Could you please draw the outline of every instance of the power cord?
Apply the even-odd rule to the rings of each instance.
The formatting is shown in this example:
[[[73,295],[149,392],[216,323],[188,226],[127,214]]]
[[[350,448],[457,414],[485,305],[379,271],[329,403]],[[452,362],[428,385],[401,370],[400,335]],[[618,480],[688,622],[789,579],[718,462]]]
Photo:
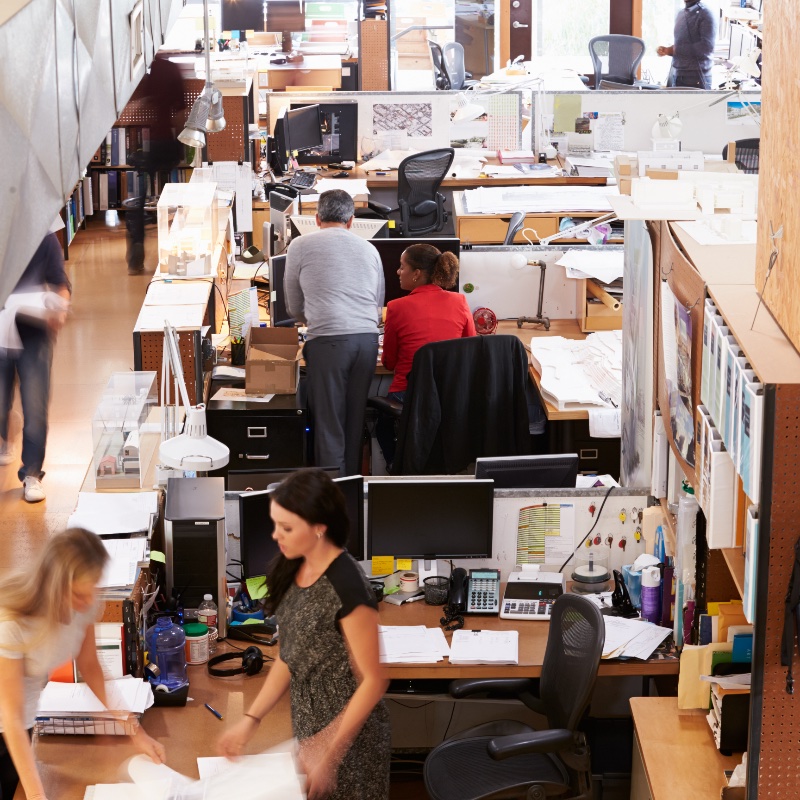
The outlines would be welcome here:
[[[561,566],[558,571],[560,574],[573,557],[577,551],[591,535],[599,521],[604,507],[608,498],[616,487],[612,486],[607,491],[598,512],[594,523],[588,532],[574,549],[570,555]]]

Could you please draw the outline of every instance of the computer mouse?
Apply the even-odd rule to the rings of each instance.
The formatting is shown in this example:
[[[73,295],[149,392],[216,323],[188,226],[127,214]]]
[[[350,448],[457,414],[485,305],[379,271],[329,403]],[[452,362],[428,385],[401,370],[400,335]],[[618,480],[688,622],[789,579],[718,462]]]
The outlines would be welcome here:
[[[346,171],[341,171],[336,173],[332,174],[331,178],[346,178],[350,177],[349,173]]]

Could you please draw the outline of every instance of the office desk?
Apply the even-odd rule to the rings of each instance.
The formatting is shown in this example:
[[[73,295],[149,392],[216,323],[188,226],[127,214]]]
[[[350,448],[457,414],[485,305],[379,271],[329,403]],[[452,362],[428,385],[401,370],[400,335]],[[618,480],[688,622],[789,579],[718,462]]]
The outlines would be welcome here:
[[[678,710],[675,697],[635,697],[630,700],[635,731],[631,783],[631,800],[672,800],[676,798],[691,798],[695,800],[719,800],[721,788],[727,785],[723,770],[733,770],[741,761],[741,755],[723,756],[717,749],[703,710]]]
[[[502,244],[504,240],[512,213],[493,213],[471,212],[467,210],[463,192],[454,192],[452,207],[456,236],[463,241],[474,245],[485,244]],[[577,221],[594,219],[608,212],[588,211],[565,211],[555,208],[548,212],[532,212],[526,213],[524,228],[533,229],[535,233],[527,232],[533,242],[557,234],[562,219],[569,218]],[[562,186],[567,184],[555,181],[581,181],[580,185],[591,185],[583,181],[602,181],[606,179],[588,178],[561,178],[547,184],[551,186]],[[585,240],[565,238],[558,240],[558,244],[586,244]],[[514,243],[523,245],[528,243],[521,231],[515,236]],[[488,184],[484,180],[483,187]]]
[[[432,664],[388,664],[389,677],[393,679],[451,679],[475,677],[540,677],[549,629],[549,622],[533,621],[504,620],[496,616],[466,615],[464,629],[519,630],[519,665],[480,665],[462,666],[450,665],[448,660]],[[442,607],[428,605],[423,601],[399,606],[383,602],[379,604],[380,623],[384,625],[424,625],[428,627],[439,627]],[[641,676],[674,675],[678,673],[679,659],[662,659],[649,661],[601,661],[598,676]],[[449,644],[452,637],[452,632],[444,632]]]
[[[259,76],[258,85],[261,90],[267,88],[278,91],[290,89],[297,87],[313,87],[331,89],[340,89],[342,82],[342,60],[340,55],[305,55],[303,62],[279,65],[271,64],[264,58],[259,59]]]

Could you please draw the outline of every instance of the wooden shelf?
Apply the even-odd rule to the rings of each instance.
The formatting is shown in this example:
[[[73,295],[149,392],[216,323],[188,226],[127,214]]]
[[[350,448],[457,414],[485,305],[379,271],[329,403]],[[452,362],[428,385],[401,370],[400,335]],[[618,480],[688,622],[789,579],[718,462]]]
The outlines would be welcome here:
[[[743,598],[744,592],[745,559],[741,547],[723,548],[722,553],[741,598]]]

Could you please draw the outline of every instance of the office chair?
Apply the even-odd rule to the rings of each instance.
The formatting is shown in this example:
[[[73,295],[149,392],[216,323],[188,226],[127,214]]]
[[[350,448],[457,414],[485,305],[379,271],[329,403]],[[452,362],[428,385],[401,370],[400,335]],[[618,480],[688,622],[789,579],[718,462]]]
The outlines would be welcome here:
[[[516,235],[524,226],[526,216],[525,212],[515,212],[510,219],[503,243],[503,245],[513,245]]]
[[[462,90],[471,88],[479,82],[472,79],[472,74],[466,71],[465,66],[465,58],[463,45],[458,42],[448,42],[441,49],[445,66],[450,83],[450,89],[457,90]]]
[[[760,142],[759,138],[735,140],[735,165],[746,174],[758,174],[759,170],[759,162]],[[727,160],[728,156],[728,144],[723,147],[722,156],[723,160]]]
[[[538,695],[534,695],[536,681],[524,678],[455,680],[450,684],[450,694],[457,698],[488,692],[516,697],[532,710],[547,717],[548,729],[537,731],[521,723],[507,720],[486,723],[451,737],[434,749],[425,761],[424,772],[425,787],[431,800],[478,800],[482,798],[514,798],[538,800],[553,796],[568,800],[593,800],[589,744],[578,727],[589,704],[605,639],[603,616],[590,599],[566,593],[554,602]]]
[[[529,379],[527,352],[517,336],[492,335],[471,337],[430,343],[421,347],[414,356],[404,403],[400,404],[385,397],[369,397],[367,405],[397,419],[397,446],[391,473],[399,475],[456,474],[467,468],[479,457],[524,455],[530,453],[530,435],[527,391]]]
[[[645,44],[641,38],[619,34],[609,34],[591,38],[589,42],[589,49],[594,68],[594,85],[597,90],[600,86],[601,80],[609,80],[616,83],[632,85],[637,81],[637,69],[645,51]]]
[[[386,205],[370,201],[366,210],[356,212],[356,216],[361,218],[365,217],[389,219],[389,214],[399,211],[400,219],[395,229],[397,235],[420,235],[441,231],[448,220],[448,214],[444,208],[445,198],[438,190],[454,159],[454,150],[450,148],[443,148],[410,155],[400,162],[398,169],[398,208],[393,209]]]
[[[433,64],[435,87],[439,90],[447,90],[451,89],[451,80],[446,65],[443,51],[440,45],[436,42],[432,40],[428,40]]]
[[[599,90],[620,91],[632,90],[636,91],[645,90],[663,90],[665,87],[659,84],[651,84],[638,81],[633,84],[618,83],[610,80],[600,79]]]

